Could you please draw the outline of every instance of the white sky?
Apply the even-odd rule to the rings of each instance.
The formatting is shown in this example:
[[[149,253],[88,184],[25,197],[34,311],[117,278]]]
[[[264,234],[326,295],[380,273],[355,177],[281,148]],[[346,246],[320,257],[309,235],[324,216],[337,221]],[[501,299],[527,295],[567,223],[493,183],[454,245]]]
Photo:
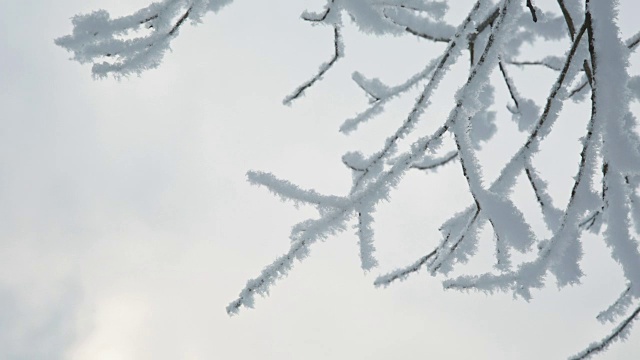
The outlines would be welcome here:
[[[607,334],[611,327],[597,323],[595,315],[611,303],[623,288],[622,274],[599,237],[585,237],[584,285],[557,291],[553,281],[528,304],[503,293],[492,296],[443,291],[439,279],[420,273],[385,290],[372,287],[376,275],[412,261],[439,242],[438,225],[470,200],[456,164],[431,175],[410,174],[376,216],[380,269],[364,276],[360,269],[355,235],[348,232],[315,246],[309,258],[274,288],[270,297],[256,301],[256,307],[230,319],[223,310],[249,279],[289,247],[289,226],[313,214],[307,209],[297,210],[244,181],[248,169],[270,171],[297,184],[326,193],[344,194],[351,182],[339,157],[348,150],[374,150],[402,116],[402,104],[349,138],[337,133],[341,122],[366,106],[366,98],[349,77],[355,69],[393,83],[412,75],[438,47],[412,38],[370,39],[349,29],[345,36],[347,58],[291,108],[280,105],[283,97],[308,77],[332,54],[331,29],[310,26],[298,18],[303,9],[323,6],[321,1],[238,1],[198,26],[185,26],[160,68],[135,79],[92,81],[88,67],[69,61],[69,54],[52,44],[54,38],[71,32],[70,16],[103,7],[121,16],[148,4],[144,0],[0,1],[0,240],[0,359],[138,360],[211,359],[379,359],[402,358],[471,359],[552,359],[566,357]],[[573,173],[569,164],[578,154],[563,134],[549,143],[561,148],[546,171],[557,178],[557,193]],[[600,359],[637,359],[640,355],[640,329],[635,329],[627,342],[615,345]],[[621,15],[622,31],[629,36],[640,6],[628,0]],[[508,136],[485,148],[484,158],[500,157],[510,145]],[[536,79],[549,81],[554,76],[542,70]],[[497,92],[496,107],[504,106],[504,93]],[[569,118],[559,134],[573,130]],[[514,69],[514,79],[532,81]],[[441,105],[433,113],[449,111]]]

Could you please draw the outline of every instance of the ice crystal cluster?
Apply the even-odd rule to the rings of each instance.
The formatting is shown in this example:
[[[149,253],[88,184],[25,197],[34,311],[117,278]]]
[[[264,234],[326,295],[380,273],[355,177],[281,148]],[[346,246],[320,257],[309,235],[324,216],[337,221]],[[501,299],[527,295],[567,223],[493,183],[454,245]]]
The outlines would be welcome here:
[[[618,322],[611,334],[572,357],[581,360],[601,351],[618,339],[624,339],[640,310],[640,255],[637,237],[640,232],[640,140],[630,104],[640,98],[640,77],[628,75],[628,59],[640,42],[640,33],[623,40],[617,22],[618,2],[613,0],[556,0],[556,11],[543,11],[531,0],[477,0],[470,9],[460,9],[456,1],[405,0],[329,0],[322,10],[302,13],[302,20],[333,28],[333,54],[310,79],[285,97],[284,104],[291,104],[322,78],[345,55],[341,31],[347,18],[361,31],[370,35],[407,34],[443,44],[443,50],[425,63],[423,69],[398,85],[389,85],[356,72],[352,78],[370,99],[368,108],[342,124],[340,131],[347,134],[384,111],[386,104],[417,89],[419,93],[400,125],[374,153],[349,152],[341,158],[352,175],[352,187],[346,195],[325,195],[298,186],[266,172],[249,171],[248,181],[264,187],[283,199],[316,207],[319,216],[292,226],[290,251],[279,257],[248,283],[226,310],[230,315],[254,304],[254,296],[267,294],[271,286],[291,270],[295,262],[305,259],[314,243],[355,226],[359,242],[361,266],[366,271],[377,266],[374,243],[374,216],[379,203],[390,200],[390,194],[407,172],[431,170],[452,162],[458,164],[473,200],[464,211],[457,213],[440,227],[442,238],[432,250],[405,267],[376,278],[375,286],[386,286],[420,270],[443,277],[445,289],[512,292],[516,296],[531,299],[531,290],[543,287],[551,274],[561,287],[579,283],[583,274],[579,265],[582,255],[581,234],[587,230],[600,234],[610,250],[611,256],[621,267],[628,284],[616,301],[596,317],[603,322]],[[72,52],[76,61],[93,64],[93,76],[125,76],[156,67],[185,22],[198,23],[207,12],[217,12],[232,0],[162,0],[127,16],[113,19],[103,10],[73,17],[73,34],[56,39],[56,43]],[[590,102],[591,111],[586,128],[576,129],[582,133],[579,161],[566,205],[558,206],[547,190],[547,182],[534,166],[534,160],[559,117],[565,101]],[[492,73],[498,74],[510,97],[508,109],[526,139],[492,182],[484,180],[477,154],[479,141],[490,141],[496,127],[482,126],[496,115],[488,108],[494,104]],[[446,117],[428,120],[439,124],[432,133],[416,134],[418,121],[432,103],[432,99],[449,68],[461,61],[468,63],[468,74],[455,95],[454,105]],[[522,96],[507,70],[512,67],[545,66],[558,75],[541,104]],[[453,266],[464,263],[477,252],[478,233],[484,226],[492,229],[496,268],[482,275],[450,276]],[[550,236],[539,239],[511,197],[517,178],[524,176],[533,192]],[[518,60],[523,46],[537,39],[552,40],[569,39],[564,55],[524,61]],[[450,6],[467,14],[458,26],[442,21]],[[514,265],[510,255],[515,251],[535,255]],[[405,149],[397,145],[410,135],[418,139]],[[445,135],[453,139],[451,148],[442,150]]]

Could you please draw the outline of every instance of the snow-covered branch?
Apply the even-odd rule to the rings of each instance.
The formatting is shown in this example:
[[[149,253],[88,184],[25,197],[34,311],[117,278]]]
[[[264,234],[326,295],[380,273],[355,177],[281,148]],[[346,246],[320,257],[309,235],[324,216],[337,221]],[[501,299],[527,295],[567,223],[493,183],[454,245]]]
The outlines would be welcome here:
[[[420,70],[394,86],[357,71],[351,77],[370,102],[360,113],[344,121],[339,132],[350,134],[384,111],[389,104],[417,89],[418,95],[377,150],[367,155],[357,150],[344,155],[341,160],[353,176],[350,190],[344,196],[324,195],[263,172],[251,171],[246,174],[251,184],[263,186],[283,200],[315,206],[319,215],[292,226],[290,249],[253,278],[227,308],[229,315],[254,305],[255,294],[267,295],[272,285],[309,254],[312,244],[351,228],[359,240],[361,268],[368,272],[378,265],[375,255],[375,211],[381,202],[391,200],[391,192],[411,169],[432,170],[448,164],[457,164],[473,200],[465,209],[452,216],[440,227],[441,237],[412,263],[377,278],[373,284],[384,287],[424,268],[433,276],[442,276],[445,289],[493,291],[509,291],[529,301],[533,289],[544,287],[550,273],[561,287],[581,282],[582,232],[600,233],[629,285],[612,305],[597,316],[600,321],[612,321],[624,317],[611,334],[573,357],[578,360],[591,356],[627,334],[640,309],[629,310],[640,295],[640,251],[637,244],[640,233],[640,140],[638,121],[629,104],[640,99],[640,77],[628,74],[629,55],[640,45],[640,32],[623,41],[616,23],[617,1],[557,1],[553,9],[541,9],[531,0],[477,0],[457,27],[442,20],[453,2],[422,0],[328,0],[321,11],[301,14],[304,21],[333,28],[333,56],[311,77],[283,100],[288,106],[321,80],[345,53],[342,34],[345,14],[359,31],[374,35],[415,36],[444,44],[440,53],[425,61]],[[206,12],[216,12],[232,0],[164,0],[142,9],[132,15],[113,19],[103,10],[73,18],[73,34],[56,39],[57,44],[73,52],[75,61],[92,64],[95,77],[132,75],[157,66],[185,21],[199,22]],[[555,130],[564,102],[571,98],[592,108],[585,127],[575,126],[576,134],[581,135],[576,171],[564,205],[559,205],[548,189],[550,178],[535,167],[544,140]],[[504,115],[493,110],[496,88],[506,89],[507,116],[516,122],[524,140],[491,182],[486,180],[480,154],[483,142],[489,141],[496,132],[495,117]],[[541,105],[523,96],[518,90],[529,84],[520,84],[508,72],[516,66],[526,70],[536,66],[551,69],[557,76]],[[449,272],[475,255],[483,226],[491,225],[495,262],[485,274],[450,277]],[[458,88],[447,116],[426,115],[445,76],[465,55],[468,74]],[[519,177],[523,180],[551,235],[546,238],[538,238],[512,195]],[[563,56],[540,55],[532,59],[523,58],[521,48],[538,40],[568,39],[570,45]],[[527,261],[514,264],[513,251],[531,255]],[[429,120],[431,132],[423,131],[417,123]],[[499,75],[499,83],[493,84],[492,74]]]
[[[306,90],[312,86],[323,77],[327,71],[329,71],[342,55],[344,51],[340,33],[340,28],[338,25],[334,25],[334,46],[333,44],[334,53],[331,59],[327,62],[322,64],[319,69],[317,74],[301,85],[283,100],[283,104],[290,105],[295,100],[302,96]]]
[[[640,306],[639,306],[623,321],[607,336],[603,339],[590,345],[584,350],[570,358],[570,360],[580,360],[589,358],[596,354],[605,350],[614,342],[620,339],[624,340],[628,335],[633,322],[640,314]]]
[[[73,33],[55,40],[56,44],[74,53],[73,59],[81,63],[93,63],[92,72],[95,77],[138,75],[146,70],[158,67],[171,42],[178,34],[179,30],[188,19],[197,24],[206,13],[218,11],[233,0],[166,0],[154,3],[130,15],[112,19],[107,11],[100,10],[87,14],[73,17]]]

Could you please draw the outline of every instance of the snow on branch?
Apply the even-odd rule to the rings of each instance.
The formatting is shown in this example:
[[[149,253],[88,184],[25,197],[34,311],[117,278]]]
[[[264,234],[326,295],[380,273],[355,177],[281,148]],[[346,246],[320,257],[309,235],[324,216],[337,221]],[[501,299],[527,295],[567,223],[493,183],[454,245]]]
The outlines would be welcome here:
[[[597,320],[601,322],[614,322],[618,317],[623,316],[631,305],[634,297],[631,293],[632,286],[628,285],[622,293],[614,303],[605,310],[604,310],[597,315]]]
[[[357,233],[359,241],[361,264],[362,269],[366,271],[370,270],[378,265],[378,263],[374,256],[375,248],[373,244],[373,235],[374,235],[372,226],[374,221],[372,214],[373,210],[372,208],[367,209],[364,207],[358,211],[358,216]]]
[[[337,209],[327,213],[320,219],[313,221],[306,221],[297,225],[303,229],[299,231],[292,231],[290,251],[278,258],[264,269],[259,276],[248,281],[245,287],[241,291],[237,299],[231,302],[227,307],[227,313],[231,315],[238,313],[241,307],[248,307],[252,309],[256,293],[262,296],[267,295],[271,286],[279,279],[285,276],[292,268],[294,264],[294,259],[300,261],[309,255],[311,245],[330,236],[345,230],[345,223],[352,216],[352,212],[344,209]]]
[[[458,151],[454,150],[440,157],[434,158],[430,156],[425,156],[420,160],[413,163],[411,167],[416,169],[423,170],[431,170],[436,169],[458,158]]]
[[[574,210],[578,194],[577,189],[585,190],[589,187],[584,185],[588,181],[582,181],[585,172],[593,172],[586,169],[587,160],[586,152],[590,143],[588,138],[584,143],[579,171],[572,192],[568,206],[561,219],[560,224],[553,237],[542,246],[536,260],[520,265],[518,270],[498,275],[488,273],[481,276],[463,276],[445,281],[445,288],[468,289],[472,288],[487,291],[512,289],[517,294],[526,299],[530,298],[530,288],[542,287],[544,274],[549,270],[559,270],[551,266],[552,251],[563,251],[570,248],[569,243],[578,236],[578,220],[583,212]],[[562,71],[553,87],[541,116],[526,142],[502,171],[499,177],[491,188],[499,188],[503,180],[512,179],[521,172],[525,164],[523,156],[535,153],[543,136],[549,132],[558,115],[562,102],[557,99],[566,94],[566,87],[565,80],[572,77],[570,73],[572,69],[575,75],[577,66],[571,66],[587,27],[586,20],[573,43]],[[567,282],[577,281],[576,277],[582,274],[574,268],[578,259],[566,265],[566,269],[571,269],[571,273],[555,272],[561,284]],[[509,189],[514,184],[513,179],[510,184],[503,184],[501,193]],[[580,194],[588,199],[590,194]],[[589,127],[593,127],[593,118]],[[588,135],[594,132],[589,130]]]
[[[146,70],[158,67],[170,44],[186,21],[199,22],[208,11],[216,12],[232,1],[230,0],[165,0],[160,2],[153,3],[131,15],[112,19],[108,11],[100,10],[84,15],[78,15],[72,18],[73,33],[56,39],[55,43],[73,53],[73,59],[81,63],[92,63],[92,74],[96,77],[101,78],[111,75],[118,77],[141,73]]]
[[[605,350],[614,342],[618,340],[624,340],[628,335],[632,325],[632,322],[637,319],[638,315],[640,315],[640,306],[634,310],[634,312],[617,326],[610,334],[600,341],[592,344],[586,349],[570,358],[572,360],[580,360],[589,358],[596,354]]]
[[[553,206],[553,201],[551,196],[547,191],[547,184],[539,175],[531,163],[530,157],[527,157],[525,161],[524,169],[538,204],[542,212],[544,220],[549,230],[554,231],[559,227],[562,216],[562,211],[559,209]]]
[[[442,240],[435,250],[434,258],[427,266],[431,274],[441,273],[446,274],[453,270],[454,263],[457,259],[460,263],[465,263],[469,258],[475,254],[476,246],[478,240],[476,231],[480,228],[484,221],[481,217],[479,208],[475,204],[466,210],[454,216],[442,225],[440,230],[444,235]]]
[[[406,267],[396,270],[385,275],[379,276],[374,282],[375,286],[386,286],[390,285],[393,281],[406,279],[410,274],[416,272],[432,258],[436,253],[435,249],[428,254],[420,258],[412,264]]]
[[[242,307],[254,307],[255,295],[267,295],[273,285],[308,255],[313,244],[351,228],[358,240],[361,268],[368,272],[379,263],[375,256],[375,215],[378,204],[391,200],[391,194],[407,172],[418,169],[431,176],[445,164],[456,164],[473,200],[466,208],[450,217],[439,229],[441,234],[416,261],[377,278],[374,286],[387,286],[425,268],[431,276],[442,276],[445,289],[493,291],[508,291],[529,301],[533,290],[545,286],[549,274],[554,275],[560,287],[581,282],[582,232],[589,231],[600,234],[621,268],[628,285],[615,302],[596,317],[601,322],[619,321],[612,333],[572,358],[584,359],[607,348],[612,343],[626,336],[640,309],[630,310],[640,295],[640,193],[640,138],[637,118],[628,103],[640,99],[640,77],[628,74],[629,55],[640,45],[640,32],[622,41],[617,24],[617,1],[556,1],[552,10],[539,8],[532,0],[476,0],[457,27],[442,20],[451,5],[460,6],[457,2],[421,0],[328,0],[321,12],[303,12],[302,19],[316,25],[327,25],[333,28],[333,55],[317,72],[282,101],[288,106],[321,80],[344,54],[342,15],[347,15],[360,32],[376,35],[412,35],[447,45],[404,81],[393,86],[357,71],[351,77],[369,99],[369,105],[354,117],[345,120],[339,130],[348,135],[384,111],[388,103],[406,96],[415,88],[419,93],[382,144],[369,155],[355,150],[341,157],[352,177],[351,189],[343,196],[325,195],[309,190],[265,172],[249,171],[246,178],[254,185],[263,186],[283,200],[316,207],[319,215],[292,226],[288,251],[263,269],[257,277],[249,281],[226,311],[236,315]],[[127,16],[113,19],[103,10],[73,18],[73,34],[56,39],[56,43],[72,52],[76,61],[93,64],[93,76],[125,76],[156,67],[186,21],[199,22],[206,12],[216,12],[232,0],[162,0]],[[559,205],[548,189],[550,178],[535,167],[543,142],[554,130],[565,101],[572,99],[592,108],[585,127],[575,126],[575,133],[581,135],[576,171],[565,204]],[[505,87],[508,115],[516,122],[524,140],[491,182],[486,178],[479,154],[481,141],[490,141],[496,132],[495,117],[505,115],[495,111],[494,87]],[[526,70],[536,66],[553,70],[557,76],[541,105],[522,96],[518,90],[524,87],[508,74],[513,65]],[[468,72],[455,95],[448,116],[425,115],[447,73],[458,65],[464,56]],[[495,261],[488,271],[480,275],[464,274],[453,277],[449,273],[477,254],[480,230],[486,225],[491,225]],[[518,178],[522,178],[551,235],[539,239],[512,196]],[[521,52],[525,45],[535,45],[537,40],[569,39],[570,44],[564,55],[523,59]],[[512,251],[530,255],[529,260],[513,264]],[[417,126],[420,121],[430,121],[430,133]],[[456,147],[443,151],[439,148],[450,139]],[[495,85],[491,74],[500,75]]]
[[[588,26],[589,48],[593,70],[593,80],[592,101],[595,120],[602,135],[603,179],[603,191],[604,207],[607,214],[608,225],[604,233],[605,240],[611,249],[613,258],[620,263],[626,278],[633,282],[631,293],[635,296],[640,296],[640,287],[633,280],[640,272],[640,253],[637,242],[632,236],[630,218],[630,190],[625,183],[625,174],[640,174],[640,156],[637,139],[628,136],[634,132],[628,126],[636,121],[630,114],[627,85],[629,78],[627,71],[629,52],[623,41],[618,36],[619,32],[615,20],[617,15],[612,4],[603,4],[596,1],[592,3],[587,1],[586,19],[593,19]]]
[[[455,28],[448,24],[438,21],[431,20],[427,17],[421,16],[415,12],[409,11],[404,7],[388,7],[383,9],[383,13],[386,18],[394,24],[405,29],[409,33],[417,36],[421,38],[436,42],[443,42],[448,43],[451,37],[455,32]]]
[[[552,272],[561,286],[577,283],[583,275],[579,265],[582,254],[580,231],[593,228],[595,222],[620,223],[614,227],[609,224],[604,234],[613,250],[613,255],[621,264],[629,281],[639,273],[637,244],[626,230],[632,227],[636,178],[626,174],[639,174],[637,156],[616,156],[612,162],[606,154],[607,142],[613,153],[635,154],[640,147],[632,129],[636,122],[625,104],[619,104],[613,117],[620,120],[609,131],[602,123],[597,91],[592,92],[592,115],[583,138],[578,169],[567,206],[563,211],[555,207],[546,182],[534,167],[532,160],[540,149],[540,144],[552,131],[564,101],[570,97],[569,86],[580,73],[586,73],[592,87],[597,90],[601,72],[596,54],[600,52],[594,48],[591,14],[586,10],[579,30],[563,1],[559,1],[572,43],[564,57],[548,57],[541,61],[508,61],[517,53],[518,45],[528,40],[517,32],[524,9],[516,2],[504,0],[496,7],[487,7],[484,2],[478,1],[467,18],[448,39],[448,44],[443,53],[430,61],[424,69],[399,86],[391,87],[357,72],[352,77],[370,98],[371,106],[355,118],[345,122],[341,130],[346,133],[356,130],[357,125],[381,112],[385,103],[425,81],[422,91],[402,124],[385,142],[381,149],[367,157],[358,152],[345,155],[343,161],[353,172],[353,186],[345,201],[351,205],[322,214],[320,218],[297,225],[292,237],[306,237],[307,230],[328,222],[342,228],[329,219],[335,211],[342,211],[341,222],[356,216],[363,269],[368,270],[378,263],[373,258],[373,212],[378,201],[389,199],[389,191],[396,186],[405,172],[411,169],[432,169],[458,159],[475,203],[453,217],[441,227],[443,238],[438,246],[407,266],[378,277],[375,286],[386,286],[426,267],[432,275],[447,274],[457,264],[465,263],[475,253],[479,229],[488,221],[494,230],[498,274],[462,276],[444,281],[444,288],[489,291],[510,291],[526,299],[531,299],[531,289],[544,286],[546,272]],[[476,118],[493,103],[493,97],[479,96],[490,82],[489,74],[498,68],[514,104],[508,108],[516,116],[527,116],[526,121],[519,120],[520,130],[530,133],[525,142],[502,169],[497,179],[488,187],[484,186],[480,166],[469,130]],[[456,62],[463,49],[469,49],[472,61],[467,80],[456,95],[456,103],[449,115],[431,135],[422,136],[405,152],[398,154],[400,141],[415,130],[419,117],[430,104],[430,99],[449,67]],[[521,98],[505,64],[545,66],[559,72],[541,112],[533,101]],[[548,239],[537,239],[523,215],[509,198],[518,174],[525,174],[548,228],[554,234]],[[599,319],[612,319],[623,314],[636,294],[636,287],[630,287]],[[527,253],[537,241],[537,257],[514,268],[509,256],[511,249]],[[445,133],[454,134],[457,149],[439,157],[429,155],[437,150]],[[595,194],[593,180],[599,158],[605,159],[603,193]],[[593,348],[605,347],[625,332],[635,314],[618,325],[618,331]],[[634,88],[627,78],[617,83],[618,92]],[[618,71],[626,67],[618,61],[606,63]],[[548,15],[528,7],[531,13],[548,21]],[[486,40],[478,44],[480,31],[487,31]],[[620,102],[628,101],[629,97],[622,93],[615,97]],[[480,56],[473,54],[478,46],[484,46]],[[615,131],[616,135],[610,142],[606,137]],[[612,55],[624,60],[620,51]],[[557,36],[544,33],[543,38]],[[614,175],[611,166],[618,166]],[[382,162],[390,167],[385,171]],[[287,268],[286,264],[276,268]]]
[[[512,65],[522,66],[541,66],[556,71],[560,71],[562,68],[563,59],[559,57],[555,56],[548,56],[541,60],[535,61],[528,61],[506,60],[505,62]]]
[[[533,0],[527,0],[526,6],[529,8],[532,18],[533,22],[537,22],[538,20],[537,16],[536,9],[533,3]]]
[[[354,72],[352,76],[353,80],[373,99],[372,104],[370,107],[355,117],[344,121],[339,130],[345,134],[349,134],[357,129],[360,124],[383,112],[385,104],[395,98],[400,96],[416,86],[424,79],[431,75],[433,71],[440,62],[440,57],[431,61],[426,68],[401,84],[393,87],[389,87],[376,79],[368,79],[359,72]]]
[[[576,96],[582,93],[584,89],[586,89],[589,83],[586,74],[579,84],[570,92],[569,97],[573,97],[575,96],[578,98],[575,100],[580,100],[582,99]],[[626,46],[631,51],[635,51],[640,43],[640,31],[625,41]]]
[[[327,62],[322,64],[319,69],[317,74],[294,90],[290,95],[286,96],[282,103],[285,105],[289,105],[295,100],[302,96],[306,90],[312,86],[323,77],[324,74],[343,56],[344,50],[344,46],[342,43],[340,32],[340,28],[338,25],[334,25],[334,54],[331,59]]]
[[[325,21],[330,13],[332,9],[332,7],[335,1],[334,0],[330,0],[325,7],[325,9],[321,12],[314,12],[306,11],[300,16],[305,20],[311,22],[321,23]]]

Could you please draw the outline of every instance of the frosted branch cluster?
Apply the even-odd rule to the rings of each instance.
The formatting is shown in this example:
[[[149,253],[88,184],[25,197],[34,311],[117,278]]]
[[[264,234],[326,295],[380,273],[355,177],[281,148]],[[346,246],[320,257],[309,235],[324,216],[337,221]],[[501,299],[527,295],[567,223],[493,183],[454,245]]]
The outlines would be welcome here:
[[[55,43],[74,53],[73,60],[83,63],[92,63],[92,74],[96,77],[138,75],[146,70],[158,67],[171,42],[178,34],[180,29],[187,20],[196,23],[200,22],[203,16],[210,11],[216,12],[233,0],[166,0],[154,3],[131,15],[112,19],[109,13],[103,9],[88,14],[72,17],[74,27],[72,34],[55,39]]]
[[[290,251],[276,259],[248,283],[226,310],[233,315],[244,307],[253,307],[255,294],[266,295],[273,284],[309,254],[312,244],[353,227],[359,241],[362,270],[375,269],[374,222],[376,210],[408,171],[426,171],[457,162],[474,201],[439,227],[443,236],[435,247],[407,266],[376,278],[375,286],[386,286],[421,270],[444,277],[445,289],[510,292],[528,301],[532,290],[544,287],[551,274],[561,287],[579,283],[583,275],[580,265],[582,250],[581,236],[586,230],[601,234],[613,257],[620,265],[628,285],[615,302],[596,317],[602,322],[617,322],[613,333],[573,357],[582,360],[604,349],[613,342],[625,337],[640,312],[640,254],[637,240],[640,233],[640,140],[637,130],[638,123],[629,105],[640,97],[640,78],[628,75],[628,58],[640,42],[640,34],[622,40],[617,24],[617,1],[557,0],[557,11],[543,11],[530,0],[477,0],[457,28],[441,20],[449,9],[446,1],[410,0],[329,0],[322,10],[301,14],[306,22],[333,27],[334,54],[312,77],[283,100],[288,105],[325,76],[344,53],[341,32],[345,15],[363,32],[375,35],[404,34],[445,44],[441,53],[425,63],[424,68],[399,85],[388,85],[357,72],[351,77],[370,100],[368,108],[344,122],[339,131],[348,134],[383,112],[388,102],[419,89],[419,94],[400,125],[374,153],[349,152],[341,159],[353,178],[351,190],[345,195],[325,195],[301,187],[268,173],[249,171],[249,182],[264,187],[284,200],[316,207],[319,216],[292,226]],[[186,19],[197,23],[206,12],[218,10],[231,0],[168,0],[153,4],[129,16],[112,20],[104,10],[73,18],[74,32],[55,41],[74,53],[74,60],[93,63],[93,74],[99,77],[111,74],[119,77],[155,67]],[[533,164],[543,142],[553,130],[565,102],[570,99],[591,102],[591,115],[582,136],[579,163],[566,205],[555,204],[547,189],[547,182]],[[492,182],[485,181],[477,154],[481,142],[490,140],[494,134],[494,86],[505,86],[509,94],[508,109],[526,139]],[[455,104],[445,118],[428,120],[439,124],[431,134],[419,134],[417,128],[447,71],[461,60],[469,64],[468,76],[455,95]],[[538,104],[519,93],[517,83],[509,74],[509,68],[543,67],[558,75],[543,103]],[[476,254],[480,229],[491,228],[495,250],[495,269],[482,275],[450,276],[452,270]],[[539,239],[511,196],[519,176],[526,178],[551,236]],[[564,55],[530,60],[519,59],[522,46],[537,39],[556,40],[569,38],[569,44]],[[514,264],[512,252],[531,254],[533,259]],[[398,144],[412,134],[418,137],[405,151]],[[444,135],[453,137],[452,147],[445,146]],[[500,74],[501,83],[493,84],[490,75]]]

